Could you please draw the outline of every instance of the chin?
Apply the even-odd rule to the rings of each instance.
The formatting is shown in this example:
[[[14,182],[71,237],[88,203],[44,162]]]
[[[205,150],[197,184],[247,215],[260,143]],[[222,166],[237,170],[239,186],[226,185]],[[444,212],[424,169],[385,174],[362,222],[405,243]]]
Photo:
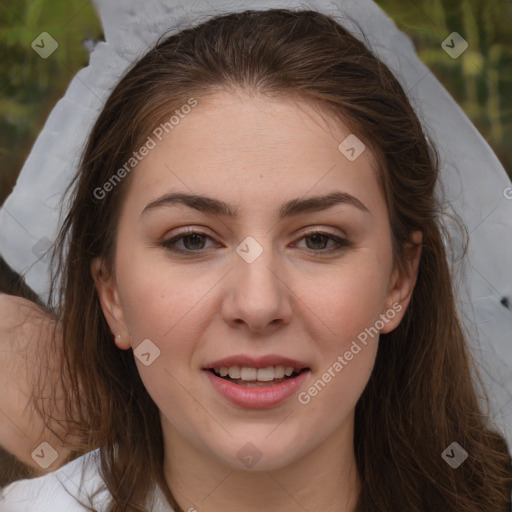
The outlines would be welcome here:
[[[306,444],[302,441],[294,440],[293,436],[288,435],[284,432],[272,439],[273,434],[268,435],[273,429],[266,428],[258,435],[252,435],[238,436],[234,439],[230,437],[227,441],[225,446],[210,447],[211,451],[215,453],[222,463],[234,470],[257,471],[276,471],[292,464],[302,456]],[[302,447],[299,454],[297,447]]]

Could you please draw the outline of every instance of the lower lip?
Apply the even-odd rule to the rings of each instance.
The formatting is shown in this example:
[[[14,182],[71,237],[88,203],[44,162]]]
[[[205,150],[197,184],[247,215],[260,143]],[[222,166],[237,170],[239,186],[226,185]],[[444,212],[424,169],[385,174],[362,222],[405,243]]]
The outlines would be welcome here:
[[[249,408],[257,409],[266,408],[279,405],[296,392],[304,382],[310,372],[309,370],[304,371],[295,378],[288,379],[278,384],[258,387],[251,387],[236,384],[214,375],[213,372],[206,370],[207,376],[213,386],[221,395],[236,405]]]

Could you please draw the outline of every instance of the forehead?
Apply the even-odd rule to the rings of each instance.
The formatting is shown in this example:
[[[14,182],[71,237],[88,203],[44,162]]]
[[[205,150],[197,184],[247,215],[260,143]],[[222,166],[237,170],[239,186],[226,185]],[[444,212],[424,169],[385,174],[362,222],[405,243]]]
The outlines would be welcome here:
[[[219,197],[236,204],[267,204],[284,201],[289,197],[326,194],[336,189],[358,196],[364,203],[383,204],[384,199],[378,185],[376,161],[371,151],[362,144],[341,120],[335,119],[305,102],[283,98],[279,99],[224,91],[219,91],[197,99],[197,106],[175,113],[172,126],[169,122],[160,140],[152,134],[155,145],[134,169],[127,199],[141,211],[146,203],[170,189]],[[344,151],[347,144],[355,148],[357,159],[349,159]],[[339,144],[348,141],[341,149]]]

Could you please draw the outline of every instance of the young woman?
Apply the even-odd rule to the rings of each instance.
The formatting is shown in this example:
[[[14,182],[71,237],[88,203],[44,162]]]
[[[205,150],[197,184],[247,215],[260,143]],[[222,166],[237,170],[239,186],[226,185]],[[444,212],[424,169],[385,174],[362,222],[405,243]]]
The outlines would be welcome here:
[[[360,42],[328,16],[312,11],[268,10],[222,15],[165,39],[134,65],[112,92],[91,133],[74,186],[73,200],[59,239],[62,286],[57,314],[63,338],[63,383],[67,415],[81,430],[72,448],[91,453],[44,477],[14,483],[3,491],[2,511],[82,510],[267,511],[509,511],[512,470],[506,444],[480,409],[467,346],[456,310],[440,224],[441,201],[433,193],[439,176],[435,154],[404,92],[390,71]],[[51,456],[50,446],[37,453],[43,460]]]

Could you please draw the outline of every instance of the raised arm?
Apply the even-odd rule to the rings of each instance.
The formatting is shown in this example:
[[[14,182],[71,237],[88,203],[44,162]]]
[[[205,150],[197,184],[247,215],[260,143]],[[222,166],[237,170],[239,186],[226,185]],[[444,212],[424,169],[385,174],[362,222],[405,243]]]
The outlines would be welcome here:
[[[62,342],[58,337],[58,330],[54,329],[54,321],[45,311],[34,303],[23,298],[0,293],[0,445],[2,449],[16,457],[16,459],[33,470],[26,473],[36,475],[55,470],[68,460],[72,450],[65,448],[56,433],[62,436],[66,433],[62,427],[52,423],[51,428],[55,433],[45,426],[32,401],[36,388],[36,381],[41,375],[44,383],[42,396],[38,397],[40,403],[47,407],[54,408],[52,414],[57,418],[64,418],[62,400],[58,399],[62,388],[60,384],[60,355],[58,349]],[[55,385],[56,395],[52,392]],[[2,467],[1,471],[6,472],[6,468]]]

